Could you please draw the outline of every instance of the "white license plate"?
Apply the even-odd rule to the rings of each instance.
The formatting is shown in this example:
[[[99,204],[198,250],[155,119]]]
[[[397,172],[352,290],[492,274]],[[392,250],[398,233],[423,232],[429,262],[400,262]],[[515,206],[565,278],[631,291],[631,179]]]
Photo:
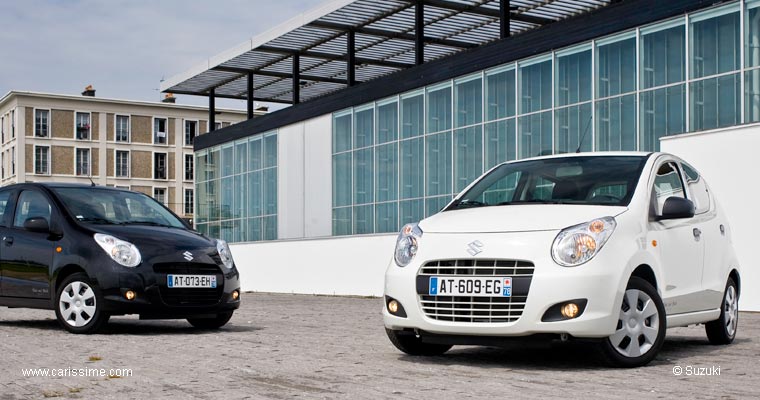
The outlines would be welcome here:
[[[170,288],[217,288],[217,277],[214,275],[167,275],[167,286]]]
[[[512,277],[467,277],[445,276],[432,276],[429,282],[429,295],[434,296],[460,296],[483,297],[511,297],[512,287]]]

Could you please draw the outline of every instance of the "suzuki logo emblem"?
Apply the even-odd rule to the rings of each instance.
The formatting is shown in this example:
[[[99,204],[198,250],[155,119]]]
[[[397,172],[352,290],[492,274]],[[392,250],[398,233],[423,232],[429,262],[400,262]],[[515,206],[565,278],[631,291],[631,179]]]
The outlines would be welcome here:
[[[187,251],[182,254],[187,261],[192,261],[194,258],[192,254],[188,251]]]
[[[478,240],[474,240],[476,241],[470,242],[467,246],[467,251],[471,256],[475,256],[483,251],[482,248],[484,247],[483,243]]]

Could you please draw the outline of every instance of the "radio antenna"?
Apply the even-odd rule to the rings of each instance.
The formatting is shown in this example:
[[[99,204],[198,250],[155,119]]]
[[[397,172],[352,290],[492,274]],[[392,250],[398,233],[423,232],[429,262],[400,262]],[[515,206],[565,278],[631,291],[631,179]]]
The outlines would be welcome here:
[[[579,145],[575,153],[579,153],[581,152],[581,148],[586,135],[588,133],[592,119],[593,116],[590,116],[583,134],[580,139],[579,141]]]

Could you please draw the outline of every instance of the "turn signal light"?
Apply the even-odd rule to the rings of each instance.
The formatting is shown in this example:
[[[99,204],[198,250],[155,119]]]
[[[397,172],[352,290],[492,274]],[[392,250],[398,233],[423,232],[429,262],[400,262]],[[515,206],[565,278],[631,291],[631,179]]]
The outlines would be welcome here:
[[[233,300],[238,300],[240,295],[238,290],[236,290],[232,292],[231,296]]]
[[[395,300],[391,300],[388,304],[388,309],[390,313],[395,314],[398,312],[399,306],[398,302]]]
[[[579,306],[574,303],[566,303],[566,304],[562,306],[561,311],[562,316],[569,319],[575,318],[578,314],[579,310]]]
[[[129,290],[125,292],[125,298],[130,301],[135,299],[136,298],[136,294],[134,291],[130,290]]]

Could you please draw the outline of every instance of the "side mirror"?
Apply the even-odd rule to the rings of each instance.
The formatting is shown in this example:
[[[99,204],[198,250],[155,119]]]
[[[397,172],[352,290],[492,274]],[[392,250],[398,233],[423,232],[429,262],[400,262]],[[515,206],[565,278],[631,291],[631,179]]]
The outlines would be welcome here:
[[[45,233],[50,233],[50,227],[46,219],[41,217],[32,217],[26,219],[23,225],[24,229],[34,232]]]
[[[657,220],[681,219],[684,218],[692,218],[695,213],[695,208],[693,202],[687,199],[680,197],[672,196],[667,198],[663,206],[662,215],[658,216]]]

